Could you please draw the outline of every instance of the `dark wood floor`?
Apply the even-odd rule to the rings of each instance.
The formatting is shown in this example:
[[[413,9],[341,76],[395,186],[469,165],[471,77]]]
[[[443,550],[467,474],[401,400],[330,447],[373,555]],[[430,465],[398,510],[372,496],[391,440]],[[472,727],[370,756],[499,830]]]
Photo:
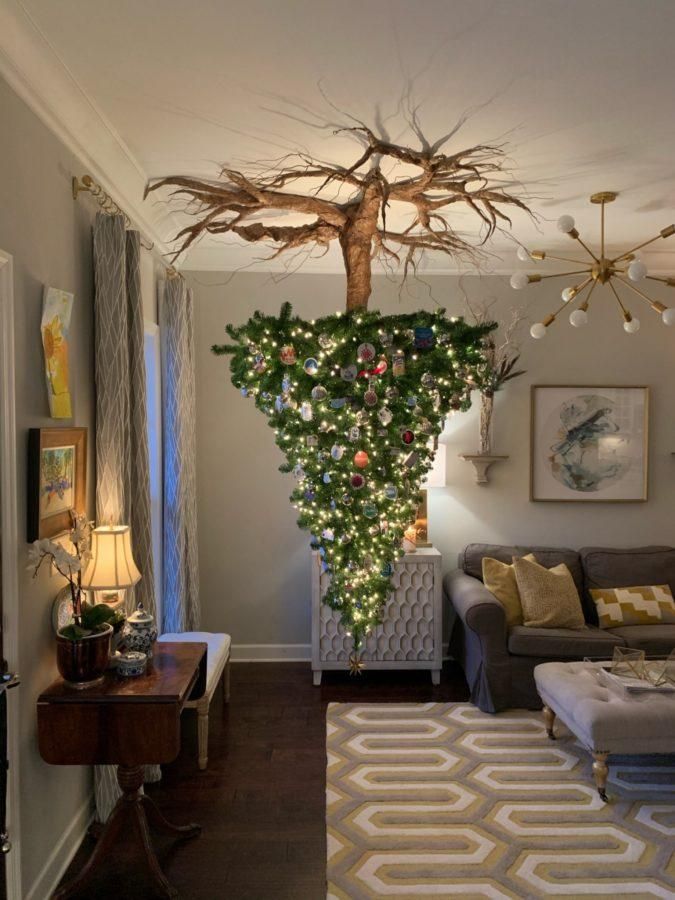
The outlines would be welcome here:
[[[453,664],[446,664],[439,687],[432,687],[428,672],[368,672],[356,679],[345,673],[325,673],[322,688],[313,688],[309,663],[265,664],[233,664],[231,702],[224,709],[218,695],[211,707],[208,771],[199,772],[196,762],[196,722],[193,710],[184,712],[182,749],[178,760],[165,768],[162,783],[147,788],[167,817],[178,823],[197,821],[203,826],[201,837],[181,844],[157,838],[156,845],[164,872],[186,900],[325,900],[325,713],[328,702],[443,702],[467,699],[467,688],[460,670]],[[99,900],[141,900],[154,896],[140,868],[134,866],[133,834],[116,859],[111,859],[85,896]],[[80,868],[94,844],[87,837],[66,875],[66,880]]]

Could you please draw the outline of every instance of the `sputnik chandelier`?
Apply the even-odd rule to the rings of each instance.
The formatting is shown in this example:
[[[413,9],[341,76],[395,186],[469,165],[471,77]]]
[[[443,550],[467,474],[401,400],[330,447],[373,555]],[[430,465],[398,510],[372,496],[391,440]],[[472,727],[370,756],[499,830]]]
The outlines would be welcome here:
[[[564,256],[556,256],[541,250],[529,250],[523,246],[518,247],[517,257],[523,262],[550,259],[578,264],[580,268],[570,271],[546,275],[518,272],[512,275],[510,283],[514,289],[523,289],[529,284],[538,283],[545,279],[575,276],[583,276],[573,285],[564,288],[561,293],[562,305],[539,322],[533,324],[529,332],[534,339],[545,337],[548,328],[562,311],[582,300],[569,316],[570,324],[576,328],[587,324],[589,303],[597,285],[605,285],[609,287],[621,311],[625,331],[632,335],[640,329],[640,321],[627,309],[616,288],[617,282],[638,296],[660,315],[665,325],[675,325],[675,309],[651,299],[637,284],[647,279],[675,287],[675,277],[658,277],[649,275],[646,264],[637,254],[639,250],[660,239],[675,236],[675,224],[670,225],[660,231],[658,235],[611,259],[605,255],[605,206],[616,199],[618,193],[606,191],[593,194],[590,198],[591,203],[601,205],[601,231],[599,256],[581,238],[572,217],[565,214],[558,219],[557,226],[560,231],[567,234],[581,246],[591,260],[579,260]]]

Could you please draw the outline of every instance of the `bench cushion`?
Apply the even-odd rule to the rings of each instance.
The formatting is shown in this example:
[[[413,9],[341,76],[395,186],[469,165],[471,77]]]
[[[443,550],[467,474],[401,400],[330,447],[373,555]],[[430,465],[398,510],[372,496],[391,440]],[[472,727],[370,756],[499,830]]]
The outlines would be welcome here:
[[[552,662],[538,665],[534,671],[536,685],[542,699],[589,749],[616,754],[643,754],[656,753],[671,754],[675,745],[675,696],[668,694],[647,693],[626,699],[623,694],[605,686],[591,666],[582,662],[560,663]]]
[[[165,633],[158,638],[159,641],[174,642],[199,642],[208,644],[207,659],[206,694],[212,695],[225,665],[229,659],[231,640],[229,635],[222,633],[196,632],[186,632],[182,633]]]
[[[611,658],[614,646],[624,646],[624,640],[615,632],[604,631],[591,626],[584,629],[552,628],[544,628],[521,626],[514,626],[509,633],[508,649],[511,654],[522,656],[557,659],[578,659],[586,656]]]

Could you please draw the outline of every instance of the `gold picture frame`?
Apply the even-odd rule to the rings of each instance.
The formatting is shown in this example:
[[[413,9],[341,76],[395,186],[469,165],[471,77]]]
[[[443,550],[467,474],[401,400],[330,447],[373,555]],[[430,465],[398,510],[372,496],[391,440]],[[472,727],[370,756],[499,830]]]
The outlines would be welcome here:
[[[649,449],[649,388],[644,385],[540,385],[531,386],[530,447],[530,500],[534,502],[644,502],[648,499]]]
[[[86,482],[87,470],[87,429],[78,427],[29,429],[28,453],[27,541],[54,537],[71,529],[72,513],[85,514],[87,490]]]

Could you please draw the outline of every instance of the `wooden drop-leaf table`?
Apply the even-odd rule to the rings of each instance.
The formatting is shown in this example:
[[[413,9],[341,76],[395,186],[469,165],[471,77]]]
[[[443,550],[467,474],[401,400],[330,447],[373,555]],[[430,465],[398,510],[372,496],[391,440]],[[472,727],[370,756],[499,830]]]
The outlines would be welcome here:
[[[201,831],[198,825],[177,826],[168,822],[151,799],[141,792],[145,765],[170,763],[180,750],[180,715],[186,701],[199,699],[205,691],[207,645],[203,643],[156,643],[145,675],[134,678],[121,678],[113,672],[108,673],[101,684],[80,690],[68,686],[59,678],[37,700],[39,750],[45,762],[56,765],[115,765],[122,794],[103,829],[91,857],[78,875],[54,894],[55,900],[81,895],[102,862],[110,853],[120,835],[131,827],[136,829],[143,859],[160,896],[174,898],[179,895],[163,874],[151,843],[150,826],[179,838],[194,837]]]

